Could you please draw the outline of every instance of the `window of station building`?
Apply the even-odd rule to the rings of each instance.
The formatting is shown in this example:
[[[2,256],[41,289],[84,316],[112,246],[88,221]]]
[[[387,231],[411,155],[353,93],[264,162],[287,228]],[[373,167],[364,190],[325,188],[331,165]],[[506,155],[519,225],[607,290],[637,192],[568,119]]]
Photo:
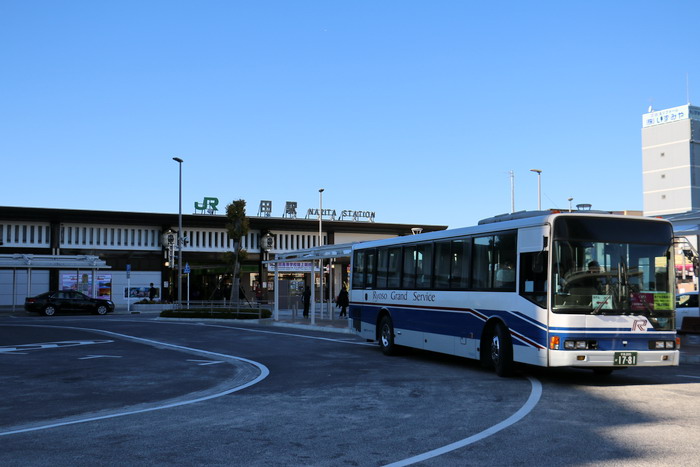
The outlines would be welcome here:
[[[4,230],[4,225],[2,224],[0,224],[0,242],[3,238],[4,231],[3,228]]]
[[[85,227],[83,227],[82,230],[81,240],[83,245],[87,244],[86,243],[87,235],[87,228]]]
[[[117,232],[117,245],[120,246],[121,246],[122,236],[122,229],[118,228],[116,232]]]

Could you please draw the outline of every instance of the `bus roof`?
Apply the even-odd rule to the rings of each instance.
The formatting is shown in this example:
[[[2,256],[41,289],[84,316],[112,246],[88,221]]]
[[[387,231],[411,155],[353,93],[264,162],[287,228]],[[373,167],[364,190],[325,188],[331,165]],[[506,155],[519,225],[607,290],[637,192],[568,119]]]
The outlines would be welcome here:
[[[353,249],[363,249],[398,244],[408,244],[420,241],[436,240],[477,234],[483,234],[514,230],[521,228],[551,224],[555,218],[565,216],[579,216],[624,219],[634,219],[652,222],[659,222],[670,223],[665,219],[615,214],[605,211],[570,211],[548,210],[546,211],[523,211],[511,214],[506,214],[482,220],[475,226],[458,228],[413,235],[357,243],[353,245]]]

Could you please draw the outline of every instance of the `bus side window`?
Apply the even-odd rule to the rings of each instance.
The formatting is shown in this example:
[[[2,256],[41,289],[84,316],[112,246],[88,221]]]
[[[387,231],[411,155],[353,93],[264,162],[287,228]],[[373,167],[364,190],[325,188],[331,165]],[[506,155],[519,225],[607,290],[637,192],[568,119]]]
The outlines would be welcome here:
[[[451,256],[450,283],[450,289],[464,290],[468,289],[470,276],[469,274],[471,259],[470,253],[471,247],[471,239],[467,238],[452,241]]]
[[[411,289],[415,288],[416,276],[416,245],[412,246],[404,247],[403,256],[402,286],[403,289]]]
[[[439,242],[435,244],[435,266],[434,270],[435,288],[438,289],[448,289],[450,284],[451,247],[451,242]]]
[[[353,260],[352,287],[358,289],[365,287],[365,251],[356,251]]]
[[[433,248],[432,243],[417,245],[416,256],[416,288],[421,289],[428,289],[432,286]]]
[[[388,275],[388,268],[389,250],[386,248],[382,248],[378,250],[377,259],[377,276],[376,289],[386,289],[387,285]]]
[[[521,253],[520,258],[520,295],[542,308],[546,308],[547,298],[547,252],[533,252],[531,253]]]
[[[366,260],[365,265],[365,288],[374,288],[374,284],[376,276],[376,262],[377,250],[367,250]]]
[[[398,247],[389,249],[388,268],[388,276],[387,285],[389,289],[396,289],[400,288],[401,274],[401,261],[402,257],[401,252],[401,247]]]
[[[474,238],[473,244],[472,267],[472,285],[474,289],[481,290],[492,288],[492,252],[493,236],[482,237]]]

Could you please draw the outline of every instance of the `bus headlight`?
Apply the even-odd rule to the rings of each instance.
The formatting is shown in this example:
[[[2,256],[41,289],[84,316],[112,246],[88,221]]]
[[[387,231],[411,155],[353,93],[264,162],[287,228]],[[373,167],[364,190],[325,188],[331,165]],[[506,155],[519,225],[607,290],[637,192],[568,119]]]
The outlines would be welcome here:
[[[650,341],[649,344],[649,348],[652,350],[671,350],[675,348],[675,341],[669,340],[665,340],[667,341]]]
[[[585,350],[596,349],[598,348],[597,341],[577,340],[568,340],[564,342],[564,348],[567,350]]]

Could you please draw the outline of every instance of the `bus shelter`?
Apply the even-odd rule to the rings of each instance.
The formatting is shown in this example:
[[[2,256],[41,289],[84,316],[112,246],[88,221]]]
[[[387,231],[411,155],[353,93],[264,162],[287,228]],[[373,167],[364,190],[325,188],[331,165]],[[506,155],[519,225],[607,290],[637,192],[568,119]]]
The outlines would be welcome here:
[[[288,262],[296,262],[309,263],[311,290],[310,304],[315,305],[315,280],[316,273],[323,274],[324,266],[328,264],[328,270],[332,271],[332,263],[344,259],[350,260],[352,252],[352,243],[347,244],[327,245],[277,254],[275,259],[264,261],[268,268],[268,272],[274,272],[274,302],[273,317],[274,321],[279,321],[279,269],[277,265]],[[330,317],[332,310],[332,298],[334,294],[333,285],[334,281],[331,274],[328,286],[329,292],[325,304],[323,298],[323,283],[321,279],[321,316],[323,316],[323,310],[326,306]],[[312,326],[316,321],[316,307],[311,305],[310,316]]]
[[[32,270],[60,269],[78,271],[92,271],[92,295],[95,296],[96,290],[96,285],[95,274],[97,270],[104,269],[111,269],[111,266],[106,265],[105,261],[96,256],[86,255],[45,255],[23,254],[2,254],[0,257],[0,269],[12,269],[12,310],[15,311],[17,290],[17,270],[27,270],[27,296],[31,296]]]

